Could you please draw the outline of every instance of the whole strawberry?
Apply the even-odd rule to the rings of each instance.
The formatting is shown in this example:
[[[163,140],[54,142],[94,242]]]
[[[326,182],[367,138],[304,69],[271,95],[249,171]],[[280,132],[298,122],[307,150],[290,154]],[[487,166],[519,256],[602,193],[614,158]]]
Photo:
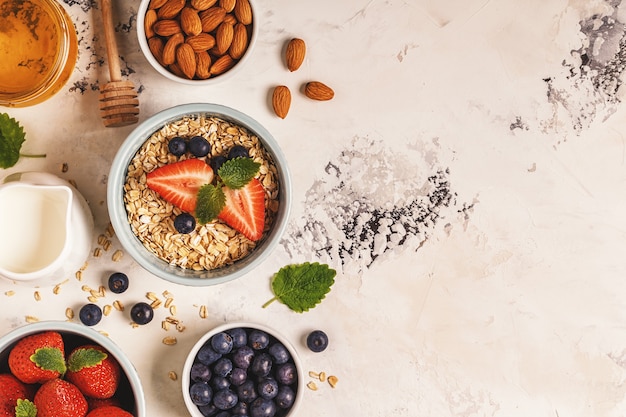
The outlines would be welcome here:
[[[32,397],[28,387],[27,387],[20,381],[12,375],[7,373],[3,374],[0,374],[0,417],[15,417],[15,408],[19,399],[32,399]]]
[[[36,393],[33,402],[37,409],[36,417],[82,417],[86,416],[88,409],[88,405],[84,396],[75,385],[67,381],[58,378],[49,381],[43,384]]]
[[[22,339],[11,349],[8,359],[8,363],[12,374],[22,382],[26,384],[41,383],[57,378],[63,375],[66,371],[64,343],[60,333],[53,331],[47,331],[27,336]]]
[[[135,417],[130,413],[117,406],[104,406],[95,409],[88,413],[86,417]]]
[[[111,398],[115,393],[119,384],[120,376],[120,367],[116,359],[109,354],[105,349],[97,345],[84,345],[76,348],[70,353],[67,363],[68,369],[66,375],[66,379],[78,387],[85,396],[95,398],[102,399]]]

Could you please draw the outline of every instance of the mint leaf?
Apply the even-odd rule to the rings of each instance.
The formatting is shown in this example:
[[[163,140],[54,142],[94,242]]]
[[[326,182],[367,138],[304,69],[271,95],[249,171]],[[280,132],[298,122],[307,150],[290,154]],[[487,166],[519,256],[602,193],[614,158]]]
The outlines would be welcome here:
[[[45,157],[45,155],[31,155],[21,154],[20,152],[22,145],[25,140],[25,133],[21,125],[16,120],[5,113],[0,113],[0,168],[9,168],[15,165],[21,156],[28,157]]]
[[[261,164],[255,161],[251,158],[240,157],[226,161],[218,170],[218,174],[224,184],[231,189],[238,189],[244,187],[259,171]]]
[[[36,417],[37,413],[37,408],[34,403],[27,399],[17,399],[15,410],[15,417]]]
[[[266,302],[263,306],[263,309],[274,301],[279,300],[295,312],[301,313],[313,308],[323,300],[333,284],[337,272],[325,264],[321,264],[317,263],[308,263],[288,265],[280,269],[273,277],[271,284],[275,297]]]
[[[34,354],[30,356],[30,360],[43,370],[56,371],[63,375],[66,371],[66,365],[64,355],[58,348],[50,347],[43,347],[35,350]]]
[[[195,216],[200,223],[207,223],[215,219],[225,205],[226,197],[220,186],[215,186],[211,184],[208,184],[201,187],[198,193]]]
[[[73,372],[77,372],[84,368],[96,366],[102,363],[106,359],[108,355],[100,350],[92,348],[80,348],[72,352],[68,360],[68,369]]]

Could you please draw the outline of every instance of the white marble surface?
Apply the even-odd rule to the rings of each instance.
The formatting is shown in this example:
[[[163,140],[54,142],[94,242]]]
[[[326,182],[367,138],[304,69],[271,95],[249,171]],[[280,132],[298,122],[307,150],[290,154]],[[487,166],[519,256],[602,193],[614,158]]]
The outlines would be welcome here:
[[[167,378],[170,370],[180,373],[186,353],[204,331],[225,321],[252,320],[281,329],[298,348],[306,370],[325,371],[340,377],[336,390],[325,385],[315,392],[307,390],[298,416],[380,416],[617,417],[626,414],[626,224],[625,109],[621,84],[626,57],[626,6],[619,0],[436,0],[256,1],[261,24],[258,42],[247,67],[226,83],[203,89],[176,84],[158,75],[141,55],[135,35],[137,0],[115,2],[118,39],[125,73],[140,88],[141,120],[172,105],[201,101],[229,105],[253,116],[273,133],[289,160],[294,186],[293,216],[281,247],[256,271],[234,282],[201,290],[173,285],[145,273],[128,257],[115,264],[110,257],[119,244],[99,258],[91,258],[81,283],[71,276],[58,295],[40,287],[41,301],[34,300],[33,289],[0,281],[0,334],[25,324],[25,315],[63,321],[66,306],[77,310],[87,299],[80,285],[99,286],[112,270],[128,272],[133,288],[118,298],[126,305],[145,298],[146,291],[171,291],[186,329],[172,348],[160,342],[167,334],[157,323],[167,315],[161,308],[153,325],[132,329],[127,315],[115,311],[97,326],[126,351],[142,377],[150,417],[186,416],[179,383]],[[108,80],[97,2],[67,0],[64,5],[74,18],[80,39],[80,57],[73,76],[64,90],[44,104],[22,109],[2,109],[22,122],[27,132],[26,151],[47,152],[46,160],[23,160],[7,172],[44,169],[73,180],[92,206],[98,235],[109,223],[105,200],[108,168],[120,144],[133,127],[105,129],[98,118],[97,87]],[[269,277],[285,264],[306,261],[326,262],[339,271],[336,283],[324,302],[310,312],[299,315],[276,303],[265,309],[260,307],[270,296]],[[280,59],[284,43],[294,35],[308,41],[308,55],[301,70],[289,73]],[[295,91],[291,111],[284,121],[273,115],[267,96],[276,84],[285,84]],[[330,102],[312,102],[297,92],[301,84],[314,78],[333,86],[337,96]],[[315,327],[326,330],[331,340],[329,349],[320,355],[307,352],[301,337]],[[200,320],[197,306],[207,304],[210,318]],[[112,303],[116,298],[109,294],[100,303]],[[64,161],[70,169],[61,174]]]

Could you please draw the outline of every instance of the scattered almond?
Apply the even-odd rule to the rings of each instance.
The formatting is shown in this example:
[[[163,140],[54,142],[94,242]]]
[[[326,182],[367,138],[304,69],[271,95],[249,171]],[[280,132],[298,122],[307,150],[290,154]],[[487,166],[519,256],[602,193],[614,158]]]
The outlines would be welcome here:
[[[331,88],[324,84],[320,82],[316,81],[312,81],[307,83],[305,87],[305,95],[309,98],[314,100],[323,101],[331,100],[334,96],[334,92]]]
[[[285,54],[287,69],[292,72],[297,70],[302,64],[304,60],[306,53],[306,44],[302,39],[298,38],[294,38],[289,41],[286,50]]]
[[[289,88],[283,85],[279,86],[275,86],[272,97],[272,104],[275,114],[279,117],[283,119],[287,116],[290,107],[291,101],[291,94]]]

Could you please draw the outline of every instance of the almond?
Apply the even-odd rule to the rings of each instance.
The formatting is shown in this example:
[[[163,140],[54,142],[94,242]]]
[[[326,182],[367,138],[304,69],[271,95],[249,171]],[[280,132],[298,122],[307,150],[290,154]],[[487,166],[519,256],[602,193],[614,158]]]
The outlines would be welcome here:
[[[226,11],[222,8],[218,6],[214,6],[200,13],[201,22],[203,32],[211,32],[217,28],[223,21],[226,14]]]
[[[206,51],[214,47],[216,43],[215,39],[212,35],[203,32],[195,36],[190,36],[185,39],[187,43],[192,46],[193,50],[197,53]]]
[[[224,18],[223,22],[225,22],[234,25],[238,23],[238,21],[236,17],[233,13],[227,13]]]
[[[155,10],[150,9],[146,11],[144,22],[144,29],[147,40],[151,38],[156,35],[155,34],[155,33],[152,26],[157,20],[157,14]]]
[[[152,25],[152,29],[153,29],[155,33],[161,36],[168,37],[181,32],[181,28],[179,24],[176,20],[166,19],[162,20],[159,20]]]
[[[283,119],[287,116],[290,107],[291,101],[291,94],[289,88],[283,85],[279,86],[275,86],[272,97],[272,104],[275,114],[279,117]]]
[[[180,68],[177,63],[173,63],[173,64],[168,65],[168,69],[174,74],[181,78],[185,78],[186,77],[185,75]]]
[[[243,55],[247,49],[248,45],[248,36],[246,28],[244,24],[238,23],[234,26],[232,44],[230,45],[229,54],[233,59],[240,59]]]
[[[182,33],[178,33],[173,35],[168,39],[163,48],[162,60],[165,65],[170,65],[176,61],[176,51],[179,45],[184,42],[184,37]]]
[[[153,37],[148,40],[148,45],[151,52],[155,59],[162,65],[164,65],[163,60],[163,54],[164,44],[162,39],[158,37]]]
[[[211,74],[209,70],[211,64],[211,59],[209,54],[205,51],[201,52],[196,52],[196,74],[197,78],[201,79],[205,79],[210,78]]]
[[[334,96],[334,92],[331,88],[324,84],[316,81],[312,81],[307,83],[305,87],[305,95],[309,98],[315,100],[324,101],[331,100]]]
[[[181,43],[176,50],[176,62],[182,72],[187,79],[192,79],[195,74],[196,70],[196,55],[191,46],[185,43]]]
[[[185,5],[185,0],[168,0],[165,4],[159,8],[157,12],[159,19],[173,19],[178,15]]]
[[[167,1],[168,0],[151,0],[149,4],[148,9],[155,10],[153,9],[158,9],[164,5]]]
[[[218,26],[215,36],[217,54],[222,55],[226,53],[230,47],[233,39],[234,34],[234,30],[233,25],[223,22]]]
[[[235,6],[236,2],[236,0],[219,0],[219,5],[227,11],[228,13],[232,12]]]
[[[248,25],[252,23],[252,10],[250,4],[248,0],[237,0],[234,8],[234,12],[238,20],[244,25]]]
[[[208,9],[213,6],[217,3],[217,0],[190,0],[190,5],[194,8],[199,11],[202,11]]]
[[[210,69],[210,73],[213,75],[220,75],[228,70],[234,65],[235,61],[227,54],[220,56],[211,66]]]
[[[292,38],[289,42],[286,49],[286,55],[285,55],[287,67],[291,72],[296,71],[300,67],[304,60],[306,53],[306,46],[305,42],[301,39],[297,38]]]
[[[197,11],[191,7],[184,7],[180,13],[180,22],[181,28],[187,35],[192,36],[202,33],[202,24],[199,16]]]

